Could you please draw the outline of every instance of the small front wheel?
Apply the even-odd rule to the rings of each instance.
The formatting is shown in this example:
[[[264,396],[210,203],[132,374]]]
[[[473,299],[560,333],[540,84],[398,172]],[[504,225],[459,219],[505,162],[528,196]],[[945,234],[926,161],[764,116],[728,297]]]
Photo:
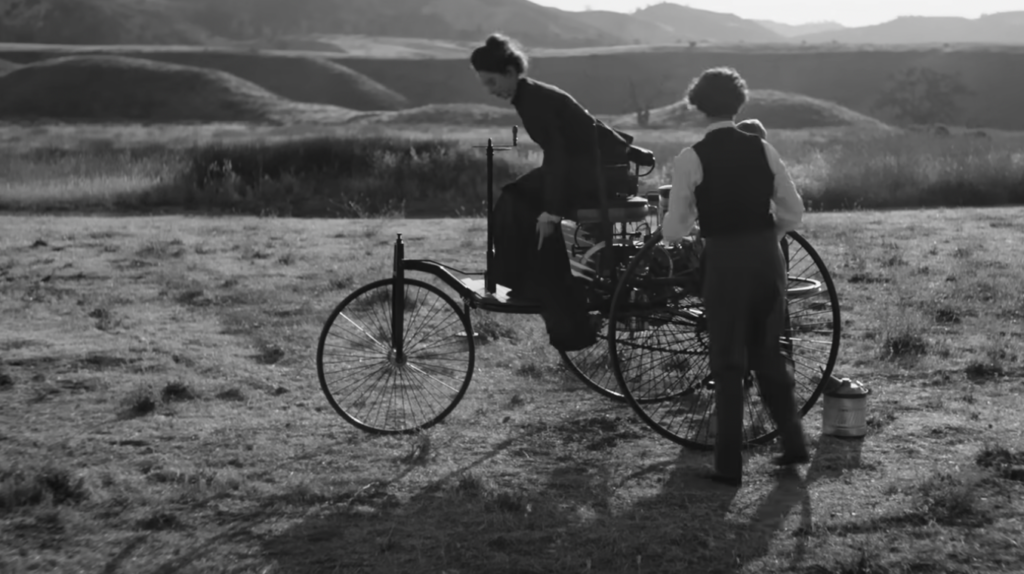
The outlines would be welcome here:
[[[393,299],[394,279],[384,279],[363,286],[348,296],[334,309],[322,329],[317,352],[317,369],[321,387],[329,403],[345,420],[364,431],[382,434],[407,434],[433,426],[450,414],[465,394],[473,373],[475,352],[469,316],[446,294],[432,285],[413,279],[403,279],[405,295],[402,313],[402,353],[393,348]]]

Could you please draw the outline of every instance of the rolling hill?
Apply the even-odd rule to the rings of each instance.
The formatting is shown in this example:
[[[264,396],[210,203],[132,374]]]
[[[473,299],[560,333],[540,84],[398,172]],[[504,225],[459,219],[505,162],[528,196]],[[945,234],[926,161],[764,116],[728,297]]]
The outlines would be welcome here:
[[[38,62],[55,57],[71,55],[97,55],[134,57],[152,61],[218,71],[226,73],[259,86],[277,96],[300,103],[333,105],[353,110],[395,110],[411,106],[407,98],[372,79],[340,63],[316,55],[281,52],[262,53],[242,50],[151,47],[143,49],[126,47],[94,47],[71,49],[59,47],[8,45],[10,49],[0,51],[5,59],[24,64]]]
[[[408,59],[413,58],[465,58],[476,45],[477,41],[455,41],[451,40],[353,35],[324,34],[313,36],[314,41],[325,45],[327,50],[352,57],[375,57]]]
[[[0,42],[31,42],[73,44],[206,44],[214,42],[213,36],[207,31],[183,18],[172,3],[141,0],[0,0]]]
[[[146,54],[147,59],[175,64],[213,69],[228,73],[253,83],[277,95],[297,102],[332,105],[357,110],[392,110],[405,108],[411,105],[406,97],[392,90],[373,79],[357,72],[337,62],[322,58],[303,55],[266,54],[259,58],[247,57],[244,52],[205,50],[200,52],[188,51],[154,51]]]
[[[973,19],[949,17],[925,17],[909,16],[872,26],[842,29],[797,36],[793,39],[811,43],[826,42],[838,42],[856,44],[915,44],[938,43],[1024,44],[1024,11],[988,15]]]
[[[739,119],[758,118],[772,129],[797,129],[839,127],[852,127],[878,129],[890,129],[887,125],[874,118],[853,111],[833,103],[805,96],[769,90],[752,90]],[[508,105],[468,104],[431,104],[399,111],[362,114],[353,120],[355,123],[450,126],[509,126],[520,122],[515,109]],[[703,122],[698,112],[689,109],[684,102],[680,101],[651,110],[649,128],[659,129],[692,127]],[[634,114],[603,116],[607,121],[620,128],[639,128]]]
[[[784,37],[753,21],[744,19],[734,15],[691,8],[670,2],[663,2],[638,11],[632,16],[648,22],[657,23],[670,27],[677,38],[684,40],[693,40],[726,43],[769,43],[785,41]]]
[[[295,49],[327,49],[317,38],[324,35],[361,35],[480,42],[492,31],[503,31],[532,47],[555,48],[605,47],[638,44],[671,44],[695,41],[703,44],[828,43],[833,42],[891,44],[948,43],[967,42],[1024,44],[1024,12],[1009,12],[973,19],[904,17],[876,26],[845,28],[829,22],[796,26],[741,18],[735,15],[691,8],[672,2],[661,2],[629,14],[606,11],[569,12],[543,6],[524,0],[0,0],[0,42],[83,44],[136,44],[241,45]]]
[[[565,88],[596,114],[611,116],[630,114],[641,108],[656,109],[680,101],[690,80],[708,67],[732,66],[742,73],[752,89],[798,94],[835,104],[888,123],[899,121],[890,111],[876,109],[876,103],[894,77],[912,68],[927,68],[962,84],[970,93],[957,99],[953,117],[940,121],[970,127],[1024,129],[1024,77],[1006,71],[1024,68],[1024,47],[920,47],[860,48],[829,44],[821,46],[754,46],[725,48],[709,46],[631,46],[618,48],[532,51],[531,75]],[[468,67],[465,53],[451,57],[354,57],[339,53],[302,53],[190,47],[128,46],[83,47],[0,44],[0,59],[19,64],[30,64],[53,58],[91,54],[130,57],[227,73],[291,102],[335,106],[355,111],[396,111],[441,104],[500,104],[483,90]]]
[[[846,29],[846,27],[838,23],[827,21],[795,25],[766,20],[754,20],[759,24],[772,31],[786,38],[790,38],[818,33],[829,32]]]
[[[834,127],[853,127],[886,129],[888,126],[876,119],[830,102],[797,94],[787,93],[774,90],[756,90],[750,90],[748,102],[737,119],[758,118],[770,129],[800,129]],[[689,109],[684,100],[663,107],[651,109],[650,127],[661,128],[684,127],[699,123],[702,119],[699,112]],[[635,116],[630,114],[616,119],[615,126],[637,127]]]
[[[5,14],[0,29],[0,42],[18,42],[80,44],[183,44],[218,45],[259,40],[284,46],[298,38],[324,34],[343,34],[481,41],[492,31],[502,31],[531,46],[554,47],[612,46],[639,43],[669,43],[695,39],[710,42],[751,42],[784,41],[783,37],[752,21],[730,15],[688,8],[667,2],[630,14],[596,11],[570,12],[542,6],[526,0],[288,0],[87,0],[0,0],[0,14]]]
[[[576,18],[596,28],[619,37],[626,43],[651,44],[662,44],[674,42],[679,38],[679,34],[673,27],[666,24],[641,18],[628,14],[610,11],[585,11],[576,13]]]
[[[204,0],[168,0],[184,8],[190,21],[222,36],[235,39],[250,39],[254,37],[296,34],[354,34],[458,40],[482,40],[492,31],[501,30],[520,39],[523,43],[558,47],[622,44],[619,37],[579,20],[571,13],[544,7],[525,0],[294,0],[287,2],[277,0],[220,0],[216,5]]]
[[[897,118],[874,108],[877,101],[896,74],[913,67],[929,68],[962,81],[973,93],[957,101],[960,107],[951,123],[977,127],[1024,129],[1024,112],[1018,103],[1024,100],[1024,76],[1007,74],[1007,70],[1024,69],[1024,48],[966,47],[946,50],[935,46],[863,49],[830,45],[826,47],[804,47],[735,49],[677,46],[600,51],[577,51],[570,55],[550,53],[532,58],[531,74],[538,79],[551,82],[572,93],[593,113],[614,115],[631,113],[637,109],[636,101],[653,109],[680,101],[690,80],[709,67],[732,66],[741,72],[752,89],[774,90],[828,101],[889,123]],[[448,103],[496,103],[483,91],[463,59],[400,59],[335,57],[338,61],[408,97],[412,106]]]
[[[7,60],[0,59],[0,75],[8,73],[20,67],[19,65],[14,63]]]
[[[88,122],[111,122],[134,121],[157,123],[198,122],[247,122],[274,123],[315,118],[340,120],[350,118],[354,113],[337,107],[296,104],[273,94],[254,84],[224,72],[119,56],[67,56],[24,66],[0,77],[0,118],[15,120],[37,119]]]

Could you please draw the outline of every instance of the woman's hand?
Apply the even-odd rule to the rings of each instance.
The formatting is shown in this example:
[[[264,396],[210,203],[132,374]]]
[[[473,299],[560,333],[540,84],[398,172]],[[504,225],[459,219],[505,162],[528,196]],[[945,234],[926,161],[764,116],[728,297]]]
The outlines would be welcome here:
[[[545,239],[552,235],[560,222],[560,218],[549,214],[545,212],[538,217],[536,228],[538,237],[538,242],[537,249],[540,250]]]

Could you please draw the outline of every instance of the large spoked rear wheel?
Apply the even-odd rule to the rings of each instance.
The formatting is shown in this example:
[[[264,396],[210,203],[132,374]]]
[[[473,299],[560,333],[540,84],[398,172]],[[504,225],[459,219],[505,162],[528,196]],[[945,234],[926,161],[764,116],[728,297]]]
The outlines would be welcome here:
[[[832,279],[823,261],[807,240],[797,232],[789,232],[785,239],[788,272],[788,320],[782,341],[783,349],[790,352],[794,364],[795,392],[803,416],[811,409],[820,396],[827,379],[831,374],[838,356],[841,336],[841,321],[838,295]],[[776,432],[766,439],[774,438]]]
[[[603,310],[591,310],[591,322],[597,326],[598,343],[578,351],[558,351],[568,370],[586,385],[599,394],[615,401],[626,401],[612,366],[609,324],[608,319],[608,295],[603,295]],[[656,276],[666,276],[671,272],[672,264],[668,251],[660,247],[647,253],[647,272]],[[627,332],[620,329],[615,332],[616,337],[629,336]],[[641,246],[639,244],[635,251],[639,251]]]
[[[611,364],[624,397],[643,420],[662,435],[684,446],[701,449],[713,448],[714,383],[710,373],[708,341],[702,301],[695,294],[695,288],[679,275],[689,271],[680,267],[673,270],[673,278],[679,277],[679,281],[652,281],[647,267],[652,259],[644,256],[659,248],[660,234],[654,237],[630,263],[613,297],[610,315]],[[786,243],[789,263],[788,302],[789,316],[781,342],[783,350],[791,356],[795,367],[795,398],[802,415],[806,414],[817,400],[836,360],[840,334],[839,304],[834,285],[820,257],[800,234],[789,233]],[[751,375],[745,383],[744,438],[748,444],[766,444],[779,434],[761,399],[756,379]]]
[[[346,297],[333,311],[323,327],[317,351],[317,369],[322,390],[331,406],[348,422],[365,431],[386,434],[412,433],[435,425],[451,413],[465,394],[473,374],[475,351],[469,317],[447,294],[432,285],[413,279],[404,279],[404,301],[401,305],[402,354],[393,347],[394,307],[397,301],[392,298],[396,280],[392,278],[367,284]]]

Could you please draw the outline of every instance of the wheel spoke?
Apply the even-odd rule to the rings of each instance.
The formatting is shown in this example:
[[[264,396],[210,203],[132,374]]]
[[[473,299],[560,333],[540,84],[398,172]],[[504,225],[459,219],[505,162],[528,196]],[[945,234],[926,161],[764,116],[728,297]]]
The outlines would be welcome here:
[[[348,422],[366,431],[380,433],[407,433],[430,427],[445,418],[461,400],[471,379],[475,353],[472,339],[452,336],[457,331],[472,332],[468,316],[452,299],[437,287],[414,279],[404,279],[403,331],[402,352],[392,347],[392,298],[394,279],[386,279],[366,285],[349,296],[335,310],[322,330],[317,357],[318,374],[323,392],[334,409]]]
[[[701,301],[687,292],[681,281],[651,281],[654,260],[649,254],[654,249],[655,237],[629,263],[614,295],[609,316],[611,365],[623,396],[646,423],[666,438],[689,447],[710,448],[715,444],[710,426],[710,412],[714,405],[714,383],[711,379],[708,344]],[[801,236],[792,232],[788,237],[789,247],[788,313],[785,335],[779,341],[791,358],[796,386],[794,390],[802,413],[806,413],[818,398],[825,378],[834,365],[839,343],[839,307],[834,285],[819,257]],[[748,443],[763,443],[774,438],[778,432],[760,393],[760,383],[753,377],[744,381],[743,437]],[[685,246],[667,247],[674,261],[693,261],[697,258],[672,252]],[[690,271],[678,263],[672,267],[673,277]]]

